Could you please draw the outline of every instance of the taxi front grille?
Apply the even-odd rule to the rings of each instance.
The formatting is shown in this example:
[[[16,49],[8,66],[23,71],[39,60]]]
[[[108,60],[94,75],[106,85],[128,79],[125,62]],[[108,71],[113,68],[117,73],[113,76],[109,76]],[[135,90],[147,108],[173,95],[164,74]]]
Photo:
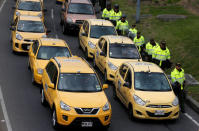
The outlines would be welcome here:
[[[152,113],[148,111],[146,111],[147,115],[150,117],[167,117],[173,112],[164,113],[164,115],[157,115],[154,113]]]
[[[154,108],[171,108],[173,106],[169,105],[148,105],[145,107]]]
[[[94,115],[98,113],[99,109],[100,108],[75,108],[75,111],[79,114],[83,114],[86,115],[84,114],[89,115]]]
[[[71,124],[71,126],[81,126],[81,123],[84,122],[93,122],[93,127],[101,127],[102,125],[102,124],[98,118],[91,117],[93,118],[85,117],[77,117]]]

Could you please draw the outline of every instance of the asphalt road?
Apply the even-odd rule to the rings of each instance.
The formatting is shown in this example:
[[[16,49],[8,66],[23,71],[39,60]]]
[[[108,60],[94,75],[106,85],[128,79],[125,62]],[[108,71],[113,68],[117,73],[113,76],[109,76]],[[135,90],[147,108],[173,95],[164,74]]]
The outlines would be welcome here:
[[[0,86],[1,86],[7,110],[11,125],[13,131],[51,131],[55,130],[51,127],[50,110],[42,106],[40,102],[40,97],[39,88],[31,84],[31,74],[27,68],[27,63],[28,59],[27,55],[16,55],[12,53],[11,45],[10,40],[10,34],[9,27],[13,17],[13,10],[10,8],[15,5],[15,0],[7,0],[3,9],[0,13]],[[199,127],[190,119],[186,115],[182,114],[180,117],[180,119],[175,122],[167,121],[159,121],[141,120],[132,122],[128,118],[127,113],[124,107],[117,101],[113,100],[112,95],[112,89],[111,85],[106,91],[106,93],[111,103],[113,111],[112,122],[110,129],[110,131],[198,131]],[[63,35],[61,31],[61,26],[59,25],[60,17],[60,5],[56,5],[54,0],[45,0],[45,7],[49,10],[46,14],[46,24],[48,28],[52,31],[49,36],[52,37],[57,37],[63,39],[68,43],[71,50],[74,55],[84,56],[82,50],[78,49],[78,40],[76,35]],[[199,122],[199,115],[197,114],[191,109],[187,106],[187,114],[188,114],[197,121]],[[100,78],[103,79],[102,74],[98,72]]]

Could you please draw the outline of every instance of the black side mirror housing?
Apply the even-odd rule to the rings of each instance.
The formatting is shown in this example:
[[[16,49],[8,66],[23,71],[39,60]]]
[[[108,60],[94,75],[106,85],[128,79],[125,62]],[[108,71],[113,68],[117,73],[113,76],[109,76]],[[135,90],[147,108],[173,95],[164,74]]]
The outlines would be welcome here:
[[[130,86],[129,82],[126,82],[122,85],[125,87],[130,88]]]
[[[100,56],[105,56],[105,53],[104,52],[100,52]]]
[[[16,29],[16,27],[11,26],[10,29],[11,31],[15,31]]]
[[[87,36],[86,37],[89,35],[84,32],[80,34],[83,36]]]

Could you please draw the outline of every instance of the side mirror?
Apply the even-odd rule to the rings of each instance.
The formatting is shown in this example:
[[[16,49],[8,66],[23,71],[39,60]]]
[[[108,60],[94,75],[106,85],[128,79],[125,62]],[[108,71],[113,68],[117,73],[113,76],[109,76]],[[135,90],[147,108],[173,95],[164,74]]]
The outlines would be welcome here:
[[[130,88],[130,86],[129,82],[126,82],[122,85],[125,87]]]
[[[46,32],[47,34],[52,32],[50,31],[52,30],[48,30],[47,28]]]
[[[16,27],[10,27],[11,32],[12,31],[15,31],[16,29]]]
[[[14,22],[13,22],[9,25],[14,26]]]
[[[85,32],[80,34],[83,36],[86,36],[87,38],[88,34],[87,34]]]
[[[62,12],[66,12],[66,9],[64,8],[61,9]]]
[[[47,12],[47,9],[43,9],[43,12]]]
[[[47,86],[50,86],[48,87],[54,89],[55,88],[53,83],[51,83]]]
[[[100,56],[105,56],[105,53],[104,52],[100,52]]]
[[[108,88],[108,84],[103,84],[103,88],[102,86],[103,90],[104,90]]]

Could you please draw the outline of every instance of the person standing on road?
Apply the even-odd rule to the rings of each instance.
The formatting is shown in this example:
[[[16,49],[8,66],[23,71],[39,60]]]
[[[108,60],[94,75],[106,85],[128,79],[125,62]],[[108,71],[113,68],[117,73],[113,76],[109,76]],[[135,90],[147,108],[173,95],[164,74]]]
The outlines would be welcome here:
[[[146,57],[147,61],[152,62],[152,56],[157,48],[159,47],[159,44],[156,42],[155,41],[152,37],[148,43],[147,43],[145,47]]]
[[[166,41],[162,40],[164,41],[161,41],[160,47],[157,48],[154,52],[154,54],[152,54],[152,59],[153,59],[152,61],[158,65],[164,70],[166,69],[164,68],[169,68],[171,67],[170,56],[170,52],[168,48],[166,46]]]
[[[102,19],[109,20],[112,12],[113,12],[113,10],[111,6],[111,3],[109,2],[107,2],[107,5],[105,9],[103,10],[102,15]]]
[[[136,24],[132,24],[132,26],[129,30],[129,32],[128,37],[132,39],[132,40],[136,37],[137,33],[138,32],[136,28]]]
[[[145,41],[144,38],[141,34],[141,32],[137,32],[137,36],[135,37],[133,41],[134,43],[138,48],[138,49],[141,54],[142,56],[143,54],[144,49],[144,45]]]
[[[185,110],[184,104],[185,94],[184,88],[185,84],[185,76],[184,69],[181,68],[181,64],[179,63],[177,63],[174,70],[171,73],[171,79],[174,90],[175,93],[179,100],[180,104],[180,105],[181,110],[184,114]]]
[[[127,35],[127,34],[129,27],[128,20],[127,22],[126,17],[127,17],[124,13],[121,18],[122,19],[118,21],[116,27],[116,29],[118,33],[118,35]]]
[[[115,27],[117,23],[117,20],[118,22],[121,18],[122,16],[122,12],[119,10],[119,6],[120,5],[116,4],[114,6],[114,11],[111,13],[110,20],[113,24]]]

